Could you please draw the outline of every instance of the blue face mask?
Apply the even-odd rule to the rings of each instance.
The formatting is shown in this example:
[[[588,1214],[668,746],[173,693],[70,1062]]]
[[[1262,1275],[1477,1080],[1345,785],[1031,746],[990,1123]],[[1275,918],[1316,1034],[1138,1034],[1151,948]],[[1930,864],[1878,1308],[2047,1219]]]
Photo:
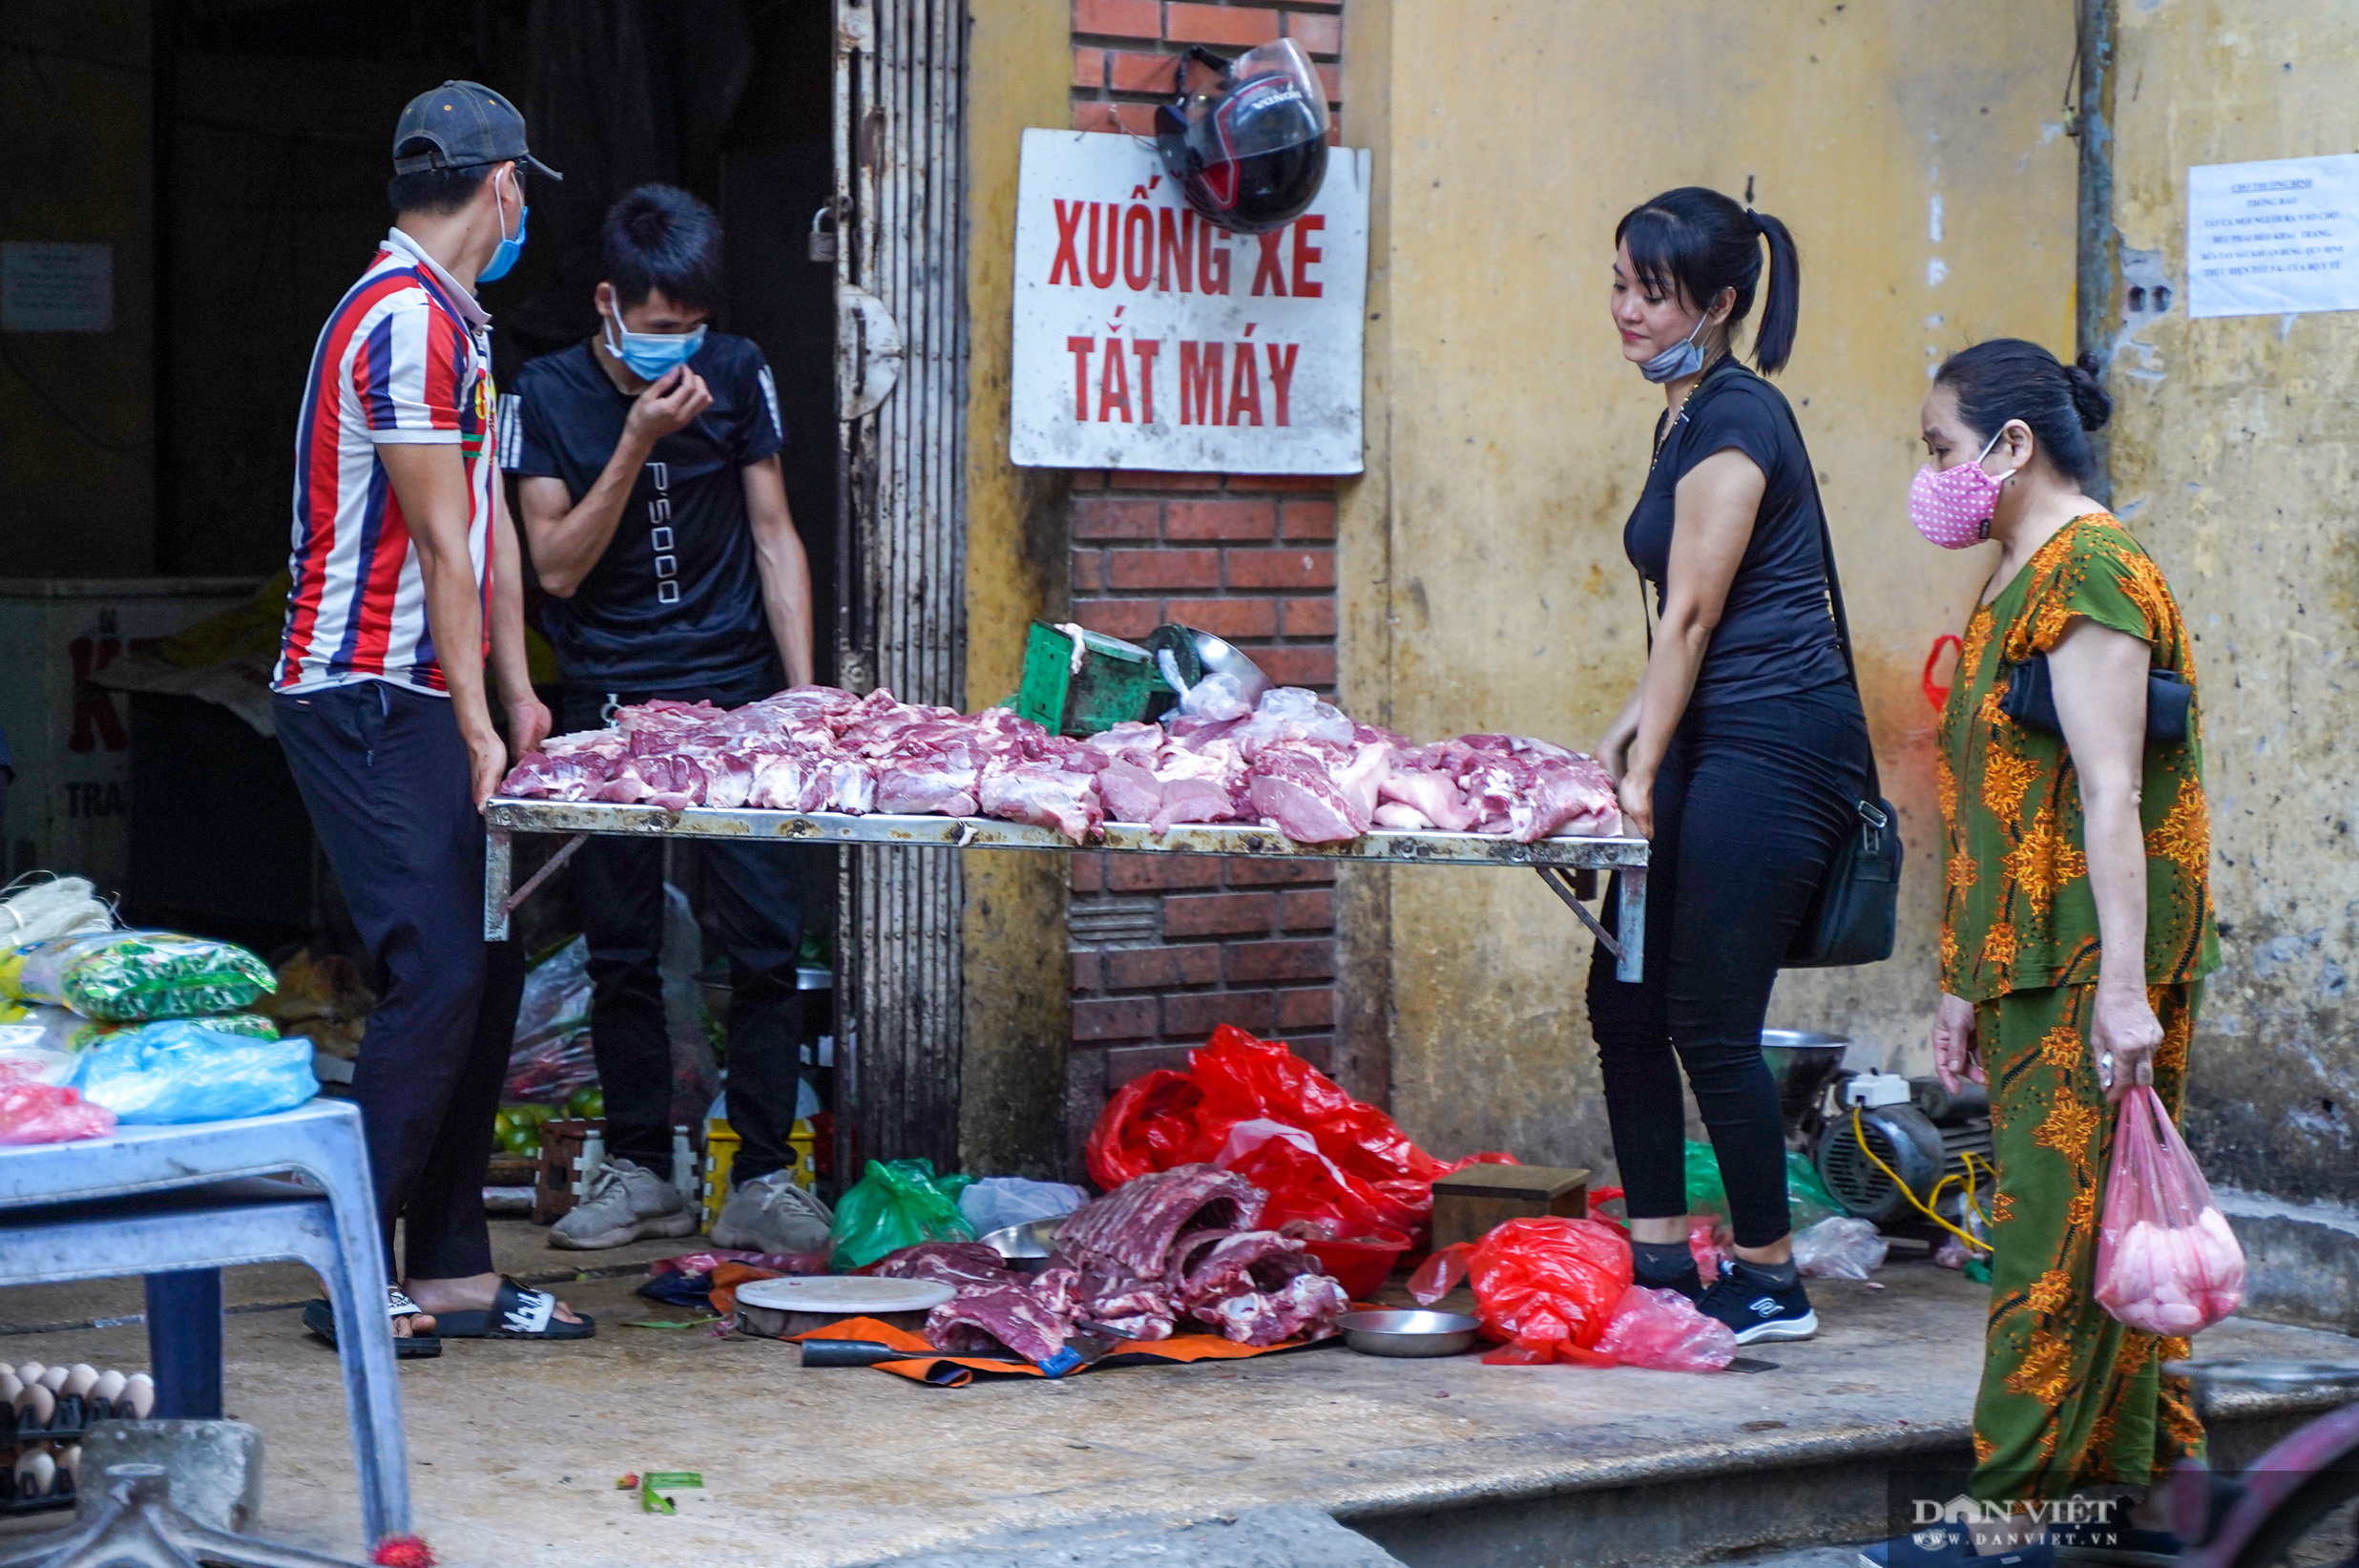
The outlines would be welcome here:
[[[633,332],[621,328],[616,317],[608,316],[604,322],[605,346],[636,376],[650,383],[659,379],[668,371],[688,362],[697,353],[707,332],[704,324],[686,333],[676,334]]]
[[[1706,322],[1701,318],[1695,328],[1684,342],[1662,351],[1640,366],[1642,375],[1648,382],[1658,384],[1670,382],[1697,373],[1704,366],[1704,351],[1696,342]]]
[[[493,282],[505,276],[513,266],[525,244],[530,206],[520,200],[517,234],[511,239],[506,236],[503,214],[503,235],[493,256],[477,275],[478,283]]]

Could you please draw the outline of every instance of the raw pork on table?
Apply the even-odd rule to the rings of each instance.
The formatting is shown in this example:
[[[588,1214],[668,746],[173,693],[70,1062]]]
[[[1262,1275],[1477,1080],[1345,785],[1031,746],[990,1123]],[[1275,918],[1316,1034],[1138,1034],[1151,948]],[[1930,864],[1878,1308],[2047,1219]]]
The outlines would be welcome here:
[[[1142,824],[1159,835],[1186,823],[1242,823],[1272,826],[1299,844],[1343,843],[1375,828],[1492,833],[1528,842],[1557,835],[1604,836],[1620,831],[1613,783],[1595,760],[1543,741],[1487,733],[1424,745],[1353,720],[1301,687],[1270,690],[1248,715],[1216,701],[1192,701],[1162,723],[1127,722],[1082,742],[1054,734],[1002,707],[968,717],[949,708],[901,702],[883,689],[862,699],[829,687],[796,687],[734,710],[661,699],[617,710],[613,729],[553,738],[510,772],[501,792],[516,798],[732,809],[994,818],[1044,826],[1075,843],[1093,842],[1104,821]]]

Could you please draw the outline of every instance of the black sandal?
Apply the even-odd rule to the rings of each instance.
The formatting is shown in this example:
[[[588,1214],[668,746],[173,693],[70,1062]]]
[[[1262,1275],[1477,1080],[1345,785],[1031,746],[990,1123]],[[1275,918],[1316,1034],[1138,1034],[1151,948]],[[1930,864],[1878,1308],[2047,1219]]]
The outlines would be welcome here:
[[[333,1311],[330,1303],[324,1299],[314,1299],[305,1305],[302,1317],[305,1327],[332,1347],[337,1343]],[[442,1353],[442,1343],[437,1335],[394,1336],[395,1352],[398,1359],[422,1359],[437,1357]],[[389,1319],[428,1315],[397,1286],[387,1286],[387,1311]]]
[[[595,1320],[585,1316],[572,1323],[555,1315],[556,1298],[549,1292],[519,1286],[512,1279],[503,1276],[491,1310],[436,1312],[437,1332],[443,1338],[577,1340],[595,1337]]]

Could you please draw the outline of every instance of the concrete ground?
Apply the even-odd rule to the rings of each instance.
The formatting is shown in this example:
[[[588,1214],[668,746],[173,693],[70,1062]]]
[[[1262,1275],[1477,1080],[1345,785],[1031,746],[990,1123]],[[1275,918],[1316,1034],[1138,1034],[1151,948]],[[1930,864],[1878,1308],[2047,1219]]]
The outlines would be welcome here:
[[[561,1292],[600,1321],[596,1339],[574,1347],[452,1341],[441,1359],[403,1364],[418,1527],[452,1568],[637,1568],[652,1564],[851,1565],[1007,1539],[1023,1531],[1221,1520],[1264,1505],[1307,1505],[1336,1516],[1408,1563],[1694,1562],[1870,1535],[1885,1471],[1962,1453],[1980,1350],[1984,1291],[1923,1263],[1889,1265],[1877,1283],[1825,1282],[1813,1289],[1826,1329],[1810,1344],[1755,1348],[1774,1370],[1710,1375],[1367,1359],[1337,1347],[1236,1364],[1105,1370],[1058,1383],[1009,1379],[941,1390],[867,1369],[803,1370],[790,1345],[625,1325],[683,1315],[633,1293],[646,1258],[683,1249],[677,1242],[603,1254],[555,1254],[525,1222],[499,1222],[501,1266],[525,1277],[628,1267],[629,1276],[573,1280]],[[293,1307],[311,1292],[300,1268],[257,1268],[232,1275],[228,1347],[230,1412],[261,1428],[268,1448],[262,1532],[296,1544],[359,1556],[356,1499],[332,1355],[302,1331]],[[143,1365],[138,1310],[136,1283],[0,1290],[0,1360]],[[2205,1335],[2204,1352],[2359,1361],[2359,1346],[2339,1335],[2237,1321]],[[646,1516],[615,1478],[646,1470],[702,1472],[704,1489],[678,1491],[676,1516]]]

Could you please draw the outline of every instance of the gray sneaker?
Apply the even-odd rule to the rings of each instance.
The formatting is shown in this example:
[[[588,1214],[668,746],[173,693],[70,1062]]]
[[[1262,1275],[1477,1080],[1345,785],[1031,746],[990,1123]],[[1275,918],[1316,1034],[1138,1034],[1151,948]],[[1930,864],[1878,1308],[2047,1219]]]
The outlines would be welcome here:
[[[626,1158],[610,1158],[599,1166],[584,1198],[550,1228],[549,1245],[560,1248],[589,1250],[611,1248],[640,1239],[686,1237],[697,1232],[697,1220],[675,1186]]]
[[[711,1230],[711,1242],[717,1246],[765,1253],[812,1253],[825,1250],[833,1217],[827,1205],[810,1192],[794,1184],[785,1171],[780,1171],[735,1186]]]

